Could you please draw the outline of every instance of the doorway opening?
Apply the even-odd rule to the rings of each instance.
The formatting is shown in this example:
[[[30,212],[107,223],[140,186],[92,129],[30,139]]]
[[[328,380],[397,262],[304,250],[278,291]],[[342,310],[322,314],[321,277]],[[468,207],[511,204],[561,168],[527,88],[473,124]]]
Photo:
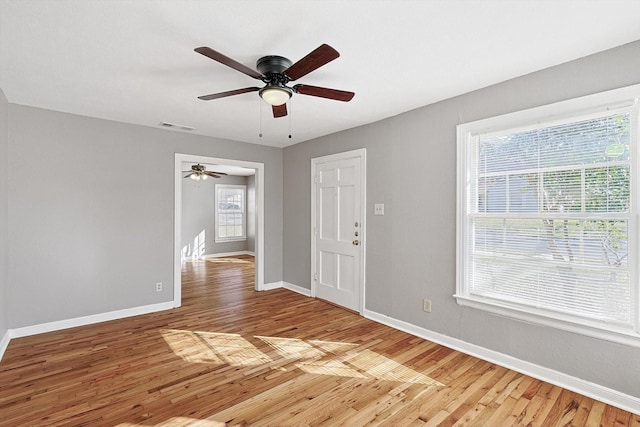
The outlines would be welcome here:
[[[174,169],[175,182],[174,217],[174,307],[181,307],[182,295],[182,264],[185,257],[199,257],[227,255],[240,252],[253,255],[255,260],[255,272],[254,276],[255,289],[259,291],[264,289],[264,164],[261,163],[176,153]],[[245,184],[239,184],[232,179],[226,179],[227,185],[221,185],[220,197],[232,197],[236,193],[221,191],[227,188],[244,188],[244,196],[242,209],[236,209],[236,203],[214,197],[214,184],[206,183],[210,186],[208,206],[203,206],[203,215],[213,219],[218,211],[215,207],[217,203],[224,208],[219,213],[220,218],[227,220],[227,226],[216,229],[189,230],[187,235],[183,237],[184,211],[185,203],[193,203],[188,198],[185,202],[185,196],[189,188],[185,192],[183,171],[188,169],[190,165],[199,163],[206,166],[207,170],[229,173],[229,177],[244,175]],[[245,249],[241,251],[233,250],[226,253],[220,253],[220,247],[234,248],[234,241],[224,234],[238,228],[229,226],[241,218],[245,221],[240,224],[244,227],[243,244],[250,245],[251,250]],[[217,240],[218,249],[214,249]],[[190,223],[195,221],[188,217]],[[207,251],[215,252],[207,255]],[[238,243],[242,239],[235,239]]]

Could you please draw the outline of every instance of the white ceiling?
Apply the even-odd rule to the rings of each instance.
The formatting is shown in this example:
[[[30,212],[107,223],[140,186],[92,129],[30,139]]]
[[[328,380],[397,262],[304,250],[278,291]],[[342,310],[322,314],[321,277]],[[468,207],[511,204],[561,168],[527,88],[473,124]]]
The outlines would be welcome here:
[[[640,0],[304,0],[0,0],[0,86],[9,102],[154,127],[164,121],[196,128],[192,133],[281,147],[383,119],[409,110],[557,64],[640,39]],[[212,101],[199,101],[196,96],[256,85],[254,79],[194,52],[194,47],[209,46],[254,69],[258,57],[276,54],[296,61],[324,42],[339,50],[341,57],[295,82],[356,92],[355,98],[348,103],[301,95],[292,97],[289,118],[273,119],[269,106],[261,101],[255,92]]]

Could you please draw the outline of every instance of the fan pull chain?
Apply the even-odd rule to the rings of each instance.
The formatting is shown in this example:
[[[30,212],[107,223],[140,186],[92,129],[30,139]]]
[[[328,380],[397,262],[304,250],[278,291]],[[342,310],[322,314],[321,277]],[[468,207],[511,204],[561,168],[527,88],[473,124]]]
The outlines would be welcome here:
[[[262,105],[263,104],[260,99],[259,102],[260,106],[259,113],[259,137],[262,138],[262,115],[263,117],[262,108],[263,108]]]
[[[290,97],[289,104],[289,112],[288,116],[289,122],[289,133],[288,138],[290,139],[292,138],[291,131],[291,126],[292,118],[291,120],[292,112],[292,100]]]

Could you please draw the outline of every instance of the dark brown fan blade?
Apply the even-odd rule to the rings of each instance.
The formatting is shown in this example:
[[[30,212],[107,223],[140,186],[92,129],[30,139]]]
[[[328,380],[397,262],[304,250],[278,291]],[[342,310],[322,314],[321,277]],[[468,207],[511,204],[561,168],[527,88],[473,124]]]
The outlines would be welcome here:
[[[341,55],[336,50],[327,44],[323,44],[288,68],[288,69],[283,72],[288,76],[290,80],[296,80],[303,76],[337,58]]]
[[[201,96],[197,97],[202,100],[211,100],[231,96],[251,92],[259,91],[261,89],[257,87],[249,87],[240,89],[223,92]]]
[[[256,79],[262,79],[262,74],[226,56],[221,53],[214,50],[208,47],[199,47],[194,49],[195,51],[216,61]]]
[[[272,106],[273,114],[274,118],[277,118],[287,116],[287,110],[286,103],[278,106]]]
[[[354,97],[355,93],[351,92],[321,87],[306,85],[299,84],[292,87],[296,93],[307,95],[319,97],[346,102],[350,101]]]
[[[216,178],[221,178],[221,175],[227,175],[223,173],[213,172],[206,171],[202,173],[206,174],[204,175],[210,176]]]
[[[194,173],[188,173],[188,174],[184,176],[184,178],[188,178]]]

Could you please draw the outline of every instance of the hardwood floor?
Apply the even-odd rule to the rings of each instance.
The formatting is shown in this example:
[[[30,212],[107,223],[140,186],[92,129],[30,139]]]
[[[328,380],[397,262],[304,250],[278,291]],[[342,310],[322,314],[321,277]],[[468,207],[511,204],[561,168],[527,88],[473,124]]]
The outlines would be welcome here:
[[[640,426],[640,417],[583,396],[376,323],[335,306],[282,289],[258,293],[253,290],[253,258],[241,257],[187,262],[183,272],[183,308],[12,340],[0,365],[0,426],[170,426],[193,425],[211,427],[242,425],[279,426],[327,425],[450,426],[565,426]]]

